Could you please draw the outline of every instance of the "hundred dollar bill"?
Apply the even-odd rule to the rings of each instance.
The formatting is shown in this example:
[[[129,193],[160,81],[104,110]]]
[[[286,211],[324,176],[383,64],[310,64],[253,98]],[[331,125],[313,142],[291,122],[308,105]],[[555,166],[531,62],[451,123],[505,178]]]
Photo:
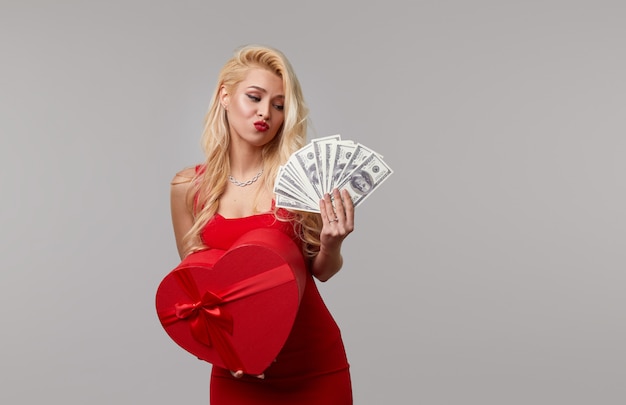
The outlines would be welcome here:
[[[293,176],[290,172],[290,166],[281,166],[279,170],[275,184],[273,189],[274,193],[279,194],[292,199],[300,201],[304,204],[310,205],[314,207],[318,205],[317,201],[312,199],[308,190],[296,179]]]
[[[363,162],[369,157],[375,153],[373,150],[360,143],[357,143],[348,161],[339,176],[340,178],[339,182],[343,183],[345,179],[350,177],[351,172],[354,170]]]
[[[349,174],[336,188],[346,189],[351,197],[355,208],[364,200],[394,172],[382,159],[378,154],[372,153]]]
[[[317,159],[313,143],[310,143],[305,146],[294,153],[292,156],[295,160],[295,169],[300,171],[306,180],[307,179],[311,189],[317,197],[317,199],[321,199],[323,195],[320,177],[317,168]]]
[[[319,200],[317,193],[310,179],[303,169],[298,161],[292,160],[294,161],[289,161],[285,167],[285,174],[292,179],[294,184],[299,187],[302,191],[304,196],[316,201]]]
[[[321,191],[322,195],[328,191],[328,179],[330,174],[329,170],[330,160],[333,151],[337,141],[341,140],[341,136],[337,134],[329,136],[313,139],[311,142],[315,153],[317,170],[320,181]]]
[[[323,179],[324,192],[331,192],[332,190],[331,186],[333,173],[333,166],[335,158],[337,147],[337,140],[332,142],[326,142],[322,144],[324,152],[323,151],[322,158],[323,170],[324,174]]]
[[[335,146],[335,150],[333,154],[333,162],[329,165],[332,167],[328,189],[330,190],[334,189],[341,180],[341,175],[352,155],[357,145],[353,141],[347,140],[337,141]]]
[[[315,207],[312,207],[297,200],[288,197],[283,195],[276,195],[275,206],[293,210],[303,211],[310,212],[315,212],[320,213],[319,206]]]

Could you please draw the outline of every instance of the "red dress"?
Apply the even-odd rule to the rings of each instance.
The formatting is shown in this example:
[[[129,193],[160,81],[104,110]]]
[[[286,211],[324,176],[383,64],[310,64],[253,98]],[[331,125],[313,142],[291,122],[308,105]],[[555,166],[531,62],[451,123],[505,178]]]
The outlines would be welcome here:
[[[278,405],[283,404],[296,405],[351,405],[353,401],[349,366],[339,328],[322,300],[313,277],[309,273],[293,328],[282,350],[273,364],[266,370],[264,379],[246,375],[241,378],[234,378],[229,371],[216,366],[212,367],[210,394],[210,405],[243,405],[247,404],[262,405]],[[202,238],[206,246],[226,250],[242,235],[248,231],[261,227],[277,228],[297,240],[291,223],[278,221],[271,212],[242,218],[228,219],[216,214],[202,231]]]

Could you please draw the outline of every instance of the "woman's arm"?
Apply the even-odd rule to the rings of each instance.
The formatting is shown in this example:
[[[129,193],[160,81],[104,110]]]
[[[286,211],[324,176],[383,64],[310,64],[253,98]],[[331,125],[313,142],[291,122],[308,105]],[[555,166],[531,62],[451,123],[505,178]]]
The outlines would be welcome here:
[[[312,273],[318,280],[325,282],[338,272],[343,265],[343,258],[341,254],[341,247],[344,240],[354,229],[354,208],[353,203],[349,194],[345,189],[339,192],[336,188],[333,192],[333,201],[328,193],[320,203],[320,211],[323,225],[320,235],[320,242],[321,244],[319,253],[313,258],[311,267]]]
[[[177,249],[181,260],[188,254],[188,246],[185,246],[183,239],[193,225],[193,216],[188,203],[188,192],[191,186],[191,181],[195,174],[195,168],[188,168],[177,173],[171,181],[170,196],[170,200],[171,216]]]

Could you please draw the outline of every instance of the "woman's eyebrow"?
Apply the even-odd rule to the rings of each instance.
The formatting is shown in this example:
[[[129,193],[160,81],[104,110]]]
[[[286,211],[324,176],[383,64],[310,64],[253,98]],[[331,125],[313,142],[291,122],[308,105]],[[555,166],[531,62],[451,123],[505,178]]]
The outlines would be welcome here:
[[[267,90],[259,86],[253,85],[252,85],[247,88],[249,89],[254,89],[260,91],[264,93],[267,93]],[[285,96],[283,95],[278,95],[277,98],[283,98],[284,100]]]
[[[264,88],[254,85],[252,85],[247,88],[249,89],[255,89],[259,91],[267,93],[265,92],[267,92]]]

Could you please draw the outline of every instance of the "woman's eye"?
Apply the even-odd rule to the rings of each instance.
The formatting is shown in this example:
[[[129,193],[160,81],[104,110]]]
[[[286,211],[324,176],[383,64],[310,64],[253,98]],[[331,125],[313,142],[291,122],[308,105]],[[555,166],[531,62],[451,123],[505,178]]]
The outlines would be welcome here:
[[[261,100],[260,98],[250,94],[246,94],[248,98],[255,102],[259,102]]]
[[[275,108],[280,111],[283,111],[284,109],[284,105],[274,105],[274,109]]]

